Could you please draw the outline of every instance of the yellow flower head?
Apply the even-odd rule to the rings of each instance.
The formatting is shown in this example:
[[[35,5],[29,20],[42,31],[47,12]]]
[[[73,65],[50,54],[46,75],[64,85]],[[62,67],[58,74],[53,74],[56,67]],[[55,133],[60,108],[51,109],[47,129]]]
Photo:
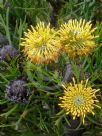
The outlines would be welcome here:
[[[93,89],[89,86],[88,88],[87,84],[88,80],[87,79],[85,85],[83,81],[79,82],[81,83],[76,84],[74,78],[73,81],[74,83],[72,84],[71,82],[66,88],[64,85],[64,96],[63,96],[59,98],[61,102],[60,104],[59,104],[62,109],[63,107],[66,112],[66,114],[71,114],[73,118],[74,119],[78,117],[80,117],[83,123],[84,123],[84,119],[87,114],[88,113],[92,113],[94,116],[94,110],[93,112],[94,107],[99,107],[96,103],[99,101],[96,98],[96,92],[100,90],[98,89]]]
[[[60,29],[59,32],[61,44],[63,45],[65,52],[70,56],[68,57],[74,58],[82,56],[85,56],[91,53],[92,49],[93,50],[95,46],[94,38],[96,37],[93,35],[93,31],[94,32],[96,28],[93,28],[92,30],[92,26],[91,22],[87,22],[86,24],[85,20],[80,19],[78,22],[75,18],[75,20],[69,20],[68,23],[63,24]]]
[[[46,25],[42,22],[38,23],[36,27],[31,26],[31,30],[28,29],[28,32],[25,32],[24,35],[26,37],[22,38],[22,42],[21,45],[24,46],[24,51],[25,55],[27,55],[29,59],[33,62],[37,64],[43,64],[43,63],[47,64],[53,61],[57,58],[58,58],[59,54],[61,48],[60,43],[58,40],[56,31],[52,28],[50,28],[50,24]]]

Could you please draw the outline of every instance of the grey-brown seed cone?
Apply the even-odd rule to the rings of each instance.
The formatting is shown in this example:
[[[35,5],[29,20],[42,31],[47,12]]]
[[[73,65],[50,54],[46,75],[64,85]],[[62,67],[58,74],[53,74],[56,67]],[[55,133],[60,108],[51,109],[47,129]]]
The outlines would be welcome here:
[[[29,98],[29,94],[30,95],[28,88],[24,85],[27,84],[26,81],[25,81],[21,79],[17,79],[12,81],[11,81],[7,87],[6,86],[6,91],[5,98],[11,101],[16,102],[20,102],[27,103]]]

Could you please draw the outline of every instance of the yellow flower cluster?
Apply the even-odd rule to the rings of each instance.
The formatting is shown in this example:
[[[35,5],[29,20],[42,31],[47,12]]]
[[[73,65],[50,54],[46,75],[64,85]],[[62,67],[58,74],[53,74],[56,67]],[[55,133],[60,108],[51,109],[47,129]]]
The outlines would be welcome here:
[[[93,111],[95,107],[99,107],[100,108],[97,104],[99,102],[96,98],[96,92],[100,91],[98,90],[100,89],[93,89],[89,86],[87,85],[88,81],[87,79],[85,84],[82,80],[80,83],[76,84],[74,78],[73,80],[73,84],[71,83],[67,86],[63,86],[64,88],[64,95],[58,99],[60,99],[60,104],[58,105],[66,111],[66,114],[71,114],[74,120],[75,119],[79,116],[84,124],[84,120],[85,116],[89,113],[92,113],[94,116],[94,111]]]
[[[55,31],[55,29],[50,27],[50,24],[47,25],[43,22],[38,23],[36,27],[31,26],[31,27],[32,28],[27,30],[29,31],[24,33],[24,38],[22,38],[22,40],[21,45],[24,46],[24,52],[27,57],[33,62],[39,64],[43,64],[43,63],[47,64],[51,62],[56,60],[59,56],[62,50],[61,50],[63,47],[63,51],[67,53],[69,57],[74,58],[90,54],[94,48],[95,46],[95,44],[94,39],[96,38],[93,34],[96,28],[92,28],[92,26],[90,22],[87,22],[86,24],[85,20],[80,19],[78,22],[75,18],[75,20],[69,20],[68,23],[63,24],[58,31]]]
[[[32,28],[27,30],[29,31],[24,33],[24,38],[22,38],[22,40],[21,44],[24,48],[23,50],[25,55],[26,55],[31,62],[38,64],[47,64],[58,59],[59,56],[62,50],[67,53],[70,58],[74,58],[84,56],[90,54],[96,45],[94,39],[96,38],[93,34],[96,28],[92,28],[92,24],[91,23],[81,19],[78,22],[75,18],[75,20],[69,20],[68,23],[63,24],[58,31],[55,31],[55,29],[50,27],[50,24],[47,25],[43,22],[38,23],[36,27],[31,26],[31,27]],[[89,86],[87,84],[88,80],[87,79],[85,85],[83,81],[79,82],[81,83],[76,84],[74,79],[72,84],[71,82],[68,86],[64,86],[64,95],[58,99],[60,99],[60,106],[62,109],[63,107],[66,112],[66,114],[71,114],[73,118],[74,119],[78,117],[80,117],[84,124],[84,120],[85,116],[89,113],[92,113],[94,116],[94,107],[99,107],[97,104],[98,100],[96,98],[96,92],[100,90],[98,89],[93,89]]]

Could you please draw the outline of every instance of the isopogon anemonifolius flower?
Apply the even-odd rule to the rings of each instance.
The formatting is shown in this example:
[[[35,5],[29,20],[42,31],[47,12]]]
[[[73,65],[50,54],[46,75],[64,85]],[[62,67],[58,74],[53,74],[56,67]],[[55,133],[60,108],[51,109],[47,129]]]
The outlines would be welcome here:
[[[24,46],[24,52],[26,56],[27,54],[27,56],[33,63],[40,64],[47,64],[51,62],[56,60],[58,57],[60,53],[61,47],[60,43],[58,39],[57,32],[54,30],[55,29],[50,27],[50,24],[47,25],[43,22],[41,22],[37,24],[36,27],[31,26],[31,31],[29,28],[27,33],[26,31],[24,34],[24,38],[22,38],[22,41],[21,45]]]
[[[59,106],[65,110],[66,114],[71,114],[74,120],[75,119],[78,117],[80,117],[81,121],[84,123],[85,116],[89,113],[95,114],[94,112],[94,108],[97,107],[101,108],[100,107],[98,104],[99,101],[97,100],[96,96],[96,92],[100,91],[98,90],[100,89],[92,89],[92,87],[87,85],[88,81],[87,79],[84,84],[84,81],[81,81],[81,82],[77,84],[76,82],[75,84],[75,79],[73,79],[73,83],[71,83],[67,86],[63,86],[64,88],[64,95],[58,99],[60,100]]]
[[[80,19],[79,21],[75,19],[71,20],[69,20],[68,23],[63,24],[60,28],[59,32],[60,40],[65,52],[69,55],[69,57],[74,59],[75,58],[82,56],[86,56],[90,54],[96,46],[95,42],[95,38],[98,37],[93,35],[95,34],[93,34],[96,28],[92,28],[92,25],[90,21],[88,22],[84,21],[86,20]]]

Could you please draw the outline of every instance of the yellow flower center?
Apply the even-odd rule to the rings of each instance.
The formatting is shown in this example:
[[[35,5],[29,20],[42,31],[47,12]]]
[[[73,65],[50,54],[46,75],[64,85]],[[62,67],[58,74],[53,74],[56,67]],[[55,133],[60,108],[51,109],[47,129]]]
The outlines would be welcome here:
[[[76,96],[75,95],[73,102],[74,100],[74,104],[77,106],[80,106],[84,104],[84,97],[80,95]]]
[[[81,31],[79,30],[73,30],[72,33],[76,35],[80,34]]]

